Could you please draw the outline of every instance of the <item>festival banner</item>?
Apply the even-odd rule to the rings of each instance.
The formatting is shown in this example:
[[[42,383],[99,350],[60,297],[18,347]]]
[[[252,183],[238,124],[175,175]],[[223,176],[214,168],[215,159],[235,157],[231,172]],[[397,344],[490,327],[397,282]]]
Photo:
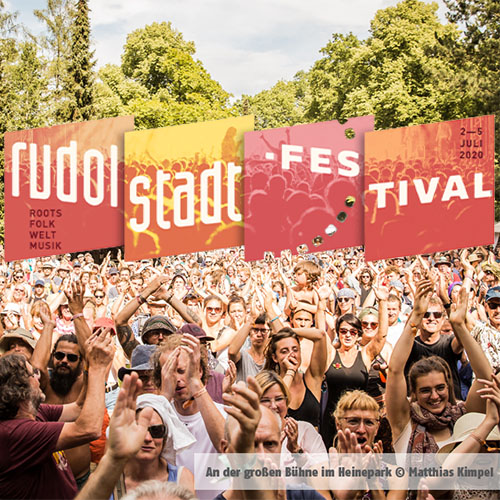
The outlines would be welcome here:
[[[134,118],[130,116],[94,121],[67,124],[50,127],[5,133],[5,254],[7,260],[22,259],[92,249],[121,246],[123,241],[123,133],[134,129]]]
[[[431,253],[465,247],[492,244],[494,240],[494,116],[487,116],[366,133],[365,138],[365,256],[368,261],[408,255]]]
[[[189,253],[243,245],[243,217],[242,184],[244,133],[253,129],[254,123],[253,115],[214,121],[125,133],[125,155],[126,163],[125,186],[125,258],[130,260]]]
[[[344,124],[332,121],[245,133],[245,201],[244,205],[245,221],[245,260],[258,260],[264,258],[264,252],[269,251],[278,257],[281,250],[290,249],[294,254],[298,251],[323,251],[363,244],[363,185],[364,133],[374,129],[374,116],[351,118]]]

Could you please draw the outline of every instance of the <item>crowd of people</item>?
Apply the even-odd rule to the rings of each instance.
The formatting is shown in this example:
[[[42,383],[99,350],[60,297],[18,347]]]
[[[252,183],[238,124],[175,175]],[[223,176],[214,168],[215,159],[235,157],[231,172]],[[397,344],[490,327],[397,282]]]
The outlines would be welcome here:
[[[209,454],[195,461],[195,454],[246,453],[261,457],[267,453],[279,454],[280,465],[307,470],[334,463],[342,453],[380,454],[385,453],[437,454],[451,461],[456,453],[493,453],[500,449],[500,252],[482,247],[366,263],[362,247],[312,254],[267,254],[262,261],[246,262],[242,247],[127,263],[116,249],[96,263],[91,253],[69,254],[0,264],[0,498],[63,499],[276,499],[499,498],[499,489],[467,489],[451,483],[449,490],[432,490],[432,481],[415,489],[385,481],[342,489],[335,481],[316,483],[311,480],[268,483],[264,489],[238,489],[237,480],[221,482],[218,488],[206,489],[196,476]]]

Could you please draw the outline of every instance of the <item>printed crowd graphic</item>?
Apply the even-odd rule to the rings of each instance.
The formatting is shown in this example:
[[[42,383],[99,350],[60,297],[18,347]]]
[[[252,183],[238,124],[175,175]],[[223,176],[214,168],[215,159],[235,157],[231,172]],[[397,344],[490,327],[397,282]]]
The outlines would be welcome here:
[[[130,260],[243,245],[243,230],[241,176],[243,168],[243,133],[253,129],[253,116],[248,116],[223,120],[134,132],[125,134],[126,161],[125,242],[125,257]]]
[[[5,251],[7,260],[21,259],[123,245],[123,134],[134,129],[134,118],[130,116],[95,121],[67,124],[52,127],[5,133]]]
[[[125,259],[134,260],[245,245],[245,260],[261,260],[268,251],[279,257],[280,250],[315,252],[364,245],[366,258],[372,260],[490,244],[494,241],[494,116],[487,116],[374,132],[374,116],[353,118],[343,124],[334,121],[253,132],[253,115],[229,119],[134,132],[134,117],[124,117],[5,133],[5,224],[6,260],[12,260],[125,245]]]
[[[364,134],[374,128],[374,116],[352,118],[343,125],[334,121],[245,133],[245,206],[245,260],[260,260],[268,250],[278,257],[281,250],[289,249],[296,253],[298,246],[305,245],[310,252],[363,245],[363,166]]]
[[[490,244],[494,242],[494,116],[488,116],[366,133],[365,138],[365,253],[367,261],[423,253],[432,253],[451,249]]]

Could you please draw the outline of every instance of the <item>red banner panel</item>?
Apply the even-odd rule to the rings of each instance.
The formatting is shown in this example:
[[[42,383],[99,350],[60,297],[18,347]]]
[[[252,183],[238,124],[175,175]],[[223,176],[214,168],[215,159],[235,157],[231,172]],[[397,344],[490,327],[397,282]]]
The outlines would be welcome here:
[[[87,122],[75,123],[37,129],[5,133],[5,251],[7,260],[22,259],[84,250],[119,246],[123,244],[123,133],[134,129],[134,118],[130,116]]]
[[[253,115],[222,120],[149,130],[137,131],[125,134],[126,167],[125,186],[125,258],[130,260],[180,254],[243,245],[243,227],[241,181],[243,166],[243,133],[253,129]]]
[[[494,116],[480,117],[366,133],[365,138],[365,231],[366,259],[371,260],[435,252],[464,247],[491,244],[494,240]]]
[[[344,125],[334,121],[245,133],[245,260],[261,260],[267,250],[278,256],[281,250],[290,249],[294,254],[302,244],[311,252],[328,250],[363,244],[363,187],[364,133],[374,129],[374,116],[351,118]]]

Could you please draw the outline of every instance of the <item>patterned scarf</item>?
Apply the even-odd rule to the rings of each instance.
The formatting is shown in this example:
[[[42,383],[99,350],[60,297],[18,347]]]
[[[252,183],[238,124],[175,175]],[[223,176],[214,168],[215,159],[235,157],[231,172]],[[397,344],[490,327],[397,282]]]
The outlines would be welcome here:
[[[437,431],[448,427],[452,431],[455,423],[466,411],[464,402],[461,401],[454,405],[448,402],[442,413],[438,415],[434,414],[423,408],[418,403],[413,402],[410,407],[410,416],[412,423],[416,424],[413,428],[408,447],[408,453],[437,453],[439,447],[430,431]]]

